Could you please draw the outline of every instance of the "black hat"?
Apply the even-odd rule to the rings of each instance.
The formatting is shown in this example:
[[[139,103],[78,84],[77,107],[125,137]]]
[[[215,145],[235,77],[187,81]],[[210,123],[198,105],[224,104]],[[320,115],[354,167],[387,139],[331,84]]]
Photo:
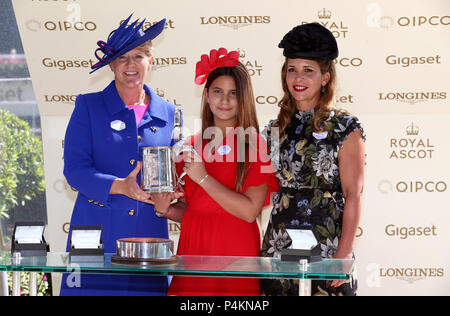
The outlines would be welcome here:
[[[338,57],[338,48],[336,40],[332,33],[328,29],[317,23],[310,23],[297,26],[287,33],[277,47],[284,48],[283,55],[288,58],[298,58],[314,60],[332,60]]]

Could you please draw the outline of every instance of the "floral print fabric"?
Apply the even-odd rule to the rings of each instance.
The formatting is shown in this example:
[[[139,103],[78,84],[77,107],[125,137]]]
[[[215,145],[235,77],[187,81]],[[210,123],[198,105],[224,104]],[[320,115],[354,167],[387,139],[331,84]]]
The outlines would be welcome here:
[[[343,214],[345,203],[341,186],[339,171],[338,153],[349,134],[356,130],[360,130],[362,136],[365,141],[365,135],[360,123],[356,117],[336,110],[332,110],[328,119],[323,123],[327,125],[327,132],[317,133],[312,132],[313,117],[314,111],[304,112],[296,111],[281,140],[274,136],[272,128],[277,121],[271,121],[263,132],[269,145],[271,158],[277,170],[277,175],[280,185],[280,190],[274,198],[274,205],[262,247],[262,256],[271,257],[280,257],[282,249],[290,246],[292,242],[286,230],[286,226],[310,226],[321,245],[323,258],[332,258],[338,248],[342,230]],[[261,280],[262,291],[267,295],[298,295],[298,283],[291,280]],[[312,281],[312,295],[356,295],[356,280],[352,280],[350,284],[345,284],[336,289],[331,287],[331,281]]]

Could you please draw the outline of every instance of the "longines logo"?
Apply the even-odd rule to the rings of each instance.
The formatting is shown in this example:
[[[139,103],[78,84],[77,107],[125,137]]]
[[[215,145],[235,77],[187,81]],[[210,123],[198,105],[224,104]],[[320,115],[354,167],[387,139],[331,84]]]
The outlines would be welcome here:
[[[434,225],[430,226],[408,227],[399,227],[393,224],[390,224],[385,227],[385,234],[390,237],[396,237],[405,240],[409,238],[416,237],[434,237],[438,236],[437,231],[437,227]]]
[[[241,63],[246,67],[251,77],[252,76],[261,76],[263,71],[263,67],[259,61],[255,59],[248,58],[245,50],[238,48],[237,51],[239,52],[240,58]]]
[[[173,19],[166,18],[165,29],[175,29],[175,23]],[[141,28],[144,31],[148,28],[157,23],[159,22],[157,21],[145,21]],[[121,20],[119,24],[119,27],[124,21],[126,20]],[[127,25],[128,26],[132,25],[131,24]]]
[[[169,233],[180,233],[181,229],[181,224],[173,222],[169,222],[168,225],[168,229]]]
[[[52,103],[63,103],[72,105],[75,103],[77,96],[78,95],[44,95],[44,98],[45,102]]]
[[[336,38],[347,38],[349,30],[348,26],[346,26],[342,20],[334,19],[333,14],[329,9],[323,8],[317,12],[317,16],[318,20],[316,21],[302,21],[301,24],[306,24],[312,22],[316,22],[322,25],[330,30],[335,37]]]
[[[203,15],[200,19],[200,25],[217,25],[225,27],[229,27],[235,30],[237,30],[242,27],[251,26],[257,24],[271,24],[271,16],[211,16],[207,17]]]
[[[426,102],[432,100],[447,100],[447,92],[430,91],[428,92],[384,92],[378,93],[378,99],[381,101],[396,101],[413,105],[417,103]]]
[[[390,55],[386,57],[385,62],[389,65],[399,65],[402,67],[409,67],[413,65],[422,65],[426,64],[428,65],[441,64],[441,57],[440,55],[430,56],[409,56],[399,57],[395,55]]]
[[[70,68],[90,68],[94,63],[95,65],[95,61],[91,59],[87,60],[61,60],[50,58],[46,58],[42,59],[42,65],[47,68],[54,68],[62,71],[67,70]]]
[[[152,69],[153,70],[157,70],[163,68],[165,68],[171,66],[182,65],[186,65],[187,63],[187,57],[156,57],[153,62]]]
[[[391,153],[389,159],[432,159],[435,151],[435,146],[429,138],[422,138],[418,137],[420,132],[420,128],[416,124],[412,123],[406,127],[405,131],[407,137],[395,138],[390,138],[390,145]]]
[[[431,278],[443,278],[445,275],[445,268],[431,268],[419,267],[421,268],[416,267],[406,268],[401,267],[393,268],[385,268],[379,267],[379,277],[384,278],[393,278],[405,281],[411,284],[415,283],[417,281],[426,279]]]

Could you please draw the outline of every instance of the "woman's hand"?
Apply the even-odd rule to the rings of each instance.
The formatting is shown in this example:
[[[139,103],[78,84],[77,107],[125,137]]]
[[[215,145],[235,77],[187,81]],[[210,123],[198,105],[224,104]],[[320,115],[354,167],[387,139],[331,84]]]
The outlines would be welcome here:
[[[149,204],[153,204],[150,198],[150,194],[142,190],[139,186],[136,180],[137,176],[141,169],[141,163],[139,160],[136,167],[125,179],[119,178],[116,179],[111,187],[110,194],[121,194],[126,196],[132,199],[143,202]]]
[[[161,213],[163,214],[167,212],[173,200],[181,198],[184,194],[180,192],[176,192],[174,193],[156,193],[150,194],[151,199],[150,204],[154,204],[154,208],[157,213]]]
[[[353,259],[353,253],[348,254],[342,253],[339,250],[334,254],[333,259]],[[337,288],[346,283],[350,283],[349,282],[348,280],[333,280],[330,287]]]

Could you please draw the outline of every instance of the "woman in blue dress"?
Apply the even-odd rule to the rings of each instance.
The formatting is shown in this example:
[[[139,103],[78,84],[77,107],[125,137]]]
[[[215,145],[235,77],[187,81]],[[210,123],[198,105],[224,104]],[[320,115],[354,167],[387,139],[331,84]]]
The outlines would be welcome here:
[[[66,132],[64,156],[64,174],[69,184],[79,191],[70,225],[99,225],[103,227],[102,239],[106,253],[116,253],[116,239],[134,237],[149,237],[168,238],[168,230],[167,219],[155,216],[154,207],[150,203],[150,195],[140,189],[141,147],[166,146],[173,146],[174,114],[175,106],[161,98],[143,82],[153,62],[151,41],[163,31],[165,24],[163,20],[144,31],[141,30],[143,23],[135,22],[128,26],[131,15],[120,27],[111,34],[107,42],[99,41],[96,56],[100,61],[92,67],[92,73],[108,64],[116,78],[101,92],[79,95]],[[61,295],[166,295],[169,280],[165,277],[130,276],[126,275],[86,275],[82,274],[80,282],[67,282],[68,275],[63,276]],[[104,55],[100,58],[97,54],[100,50]]]

